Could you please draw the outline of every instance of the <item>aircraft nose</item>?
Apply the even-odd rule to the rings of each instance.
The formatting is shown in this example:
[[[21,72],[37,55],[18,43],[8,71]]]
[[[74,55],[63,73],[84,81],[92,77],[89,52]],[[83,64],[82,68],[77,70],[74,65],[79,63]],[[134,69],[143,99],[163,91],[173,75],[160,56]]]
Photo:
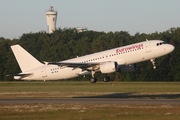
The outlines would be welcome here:
[[[171,48],[171,53],[175,48],[172,44],[171,46],[170,50]]]
[[[172,52],[175,48],[173,45],[169,45],[169,51]]]

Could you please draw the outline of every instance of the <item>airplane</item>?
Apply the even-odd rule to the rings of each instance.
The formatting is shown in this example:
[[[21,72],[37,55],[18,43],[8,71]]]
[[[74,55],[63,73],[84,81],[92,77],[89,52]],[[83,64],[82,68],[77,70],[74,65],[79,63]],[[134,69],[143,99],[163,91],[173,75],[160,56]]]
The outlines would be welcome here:
[[[80,76],[84,76],[90,74],[91,74],[92,78],[90,80],[91,83],[96,83],[97,79],[95,77],[95,73],[100,72],[103,74],[106,74],[116,72],[128,72],[137,70],[137,63],[145,61],[150,60],[152,64],[154,69],[156,69],[155,60],[155,58],[157,58],[168,54],[172,52],[175,48],[174,46],[165,42],[161,40],[147,40],[145,41],[136,43],[103,51],[79,57],[58,62],[47,62],[41,63],[23,48],[19,45],[18,44],[10,46],[18,63],[22,72],[17,74],[14,74],[14,79],[19,80],[45,80],[43,81],[50,80],[61,80],[68,79]],[[104,82],[108,82],[110,81],[110,77],[106,76],[103,79]]]

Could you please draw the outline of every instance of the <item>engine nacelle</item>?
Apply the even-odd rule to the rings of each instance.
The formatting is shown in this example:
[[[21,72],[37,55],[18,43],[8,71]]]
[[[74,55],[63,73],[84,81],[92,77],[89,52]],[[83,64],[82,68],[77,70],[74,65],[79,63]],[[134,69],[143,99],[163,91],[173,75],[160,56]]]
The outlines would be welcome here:
[[[119,67],[117,63],[118,62],[114,62],[110,61],[112,62],[105,62],[100,65],[100,69],[101,73],[110,73],[118,71]]]
[[[123,72],[131,72],[137,70],[138,68],[137,64],[131,64],[129,65],[124,65],[120,66],[120,71]]]

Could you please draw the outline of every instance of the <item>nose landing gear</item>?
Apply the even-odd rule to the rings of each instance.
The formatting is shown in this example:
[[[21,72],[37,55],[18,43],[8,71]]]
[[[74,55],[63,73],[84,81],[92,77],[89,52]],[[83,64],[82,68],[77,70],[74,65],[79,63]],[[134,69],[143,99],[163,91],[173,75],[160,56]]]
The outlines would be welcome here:
[[[155,60],[156,59],[150,59],[150,60],[152,64],[154,69],[156,69]]]

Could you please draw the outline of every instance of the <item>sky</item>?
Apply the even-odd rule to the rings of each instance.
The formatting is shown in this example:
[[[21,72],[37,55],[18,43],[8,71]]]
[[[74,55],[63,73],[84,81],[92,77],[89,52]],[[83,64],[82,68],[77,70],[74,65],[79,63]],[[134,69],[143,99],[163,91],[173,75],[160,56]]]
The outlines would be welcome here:
[[[25,33],[34,33],[42,31],[47,31],[47,27],[46,18],[45,12],[49,9],[50,6],[54,6],[54,9],[58,12],[56,28],[62,28],[87,27],[88,30],[109,32],[124,31],[130,32],[128,33],[132,35],[138,32],[141,33],[147,33],[162,32],[167,30],[173,27],[180,27],[180,0],[0,0],[0,36],[9,39],[19,38]]]

